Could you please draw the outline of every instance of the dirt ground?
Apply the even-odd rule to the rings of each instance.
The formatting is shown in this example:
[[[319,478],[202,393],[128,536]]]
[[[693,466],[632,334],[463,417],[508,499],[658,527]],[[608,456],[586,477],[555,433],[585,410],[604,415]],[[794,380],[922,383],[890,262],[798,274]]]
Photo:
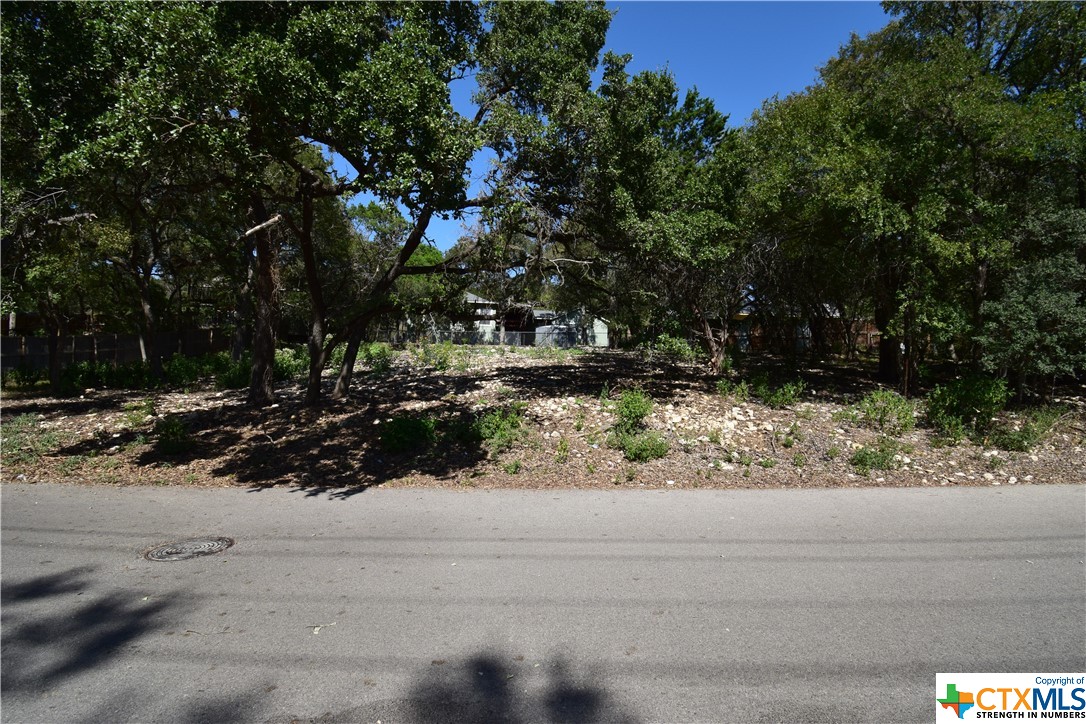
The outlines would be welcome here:
[[[1056,400],[1067,409],[1041,444],[1028,452],[1005,452],[966,441],[952,447],[941,443],[919,416],[916,429],[897,436],[899,448],[891,470],[860,471],[849,461],[860,446],[873,446],[880,434],[847,415],[851,405],[876,387],[860,369],[797,370],[808,386],[799,402],[780,410],[718,394],[714,379],[702,367],[609,350],[581,353],[460,348],[444,372],[424,367],[410,354],[398,353],[389,372],[379,375],[359,369],[352,398],[310,409],[302,405],[299,383],[281,386],[277,405],[258,410],[245,405],[245,391],[192,390],[149,393],[87,390],[81,397],[62,400],[5,391],[1,410],[4,438],[2,481],[64,481],[90,484],[272,487],[347,496],[374,486],[501,488],[738,488],[884,486],[1012,485],[1086,482],[1086,389],[1073,390]],[[614,399],[627,389],[641,389],[653,397],[654,407],[645,424],[668,440],[670,451],[663,459],[632,463],[607,443],[614,420]],[[458,444],[442,433],[457,420],[471,420],[488,410],[513,406],[520,402],[524,422],[512,447],[494,455],[483,445]],[[378,441],[382,422],[399,415],[437,419],[439,435],[434,445],[391,455]],[[166,415],[182,433],[182,452],[157,444]]]

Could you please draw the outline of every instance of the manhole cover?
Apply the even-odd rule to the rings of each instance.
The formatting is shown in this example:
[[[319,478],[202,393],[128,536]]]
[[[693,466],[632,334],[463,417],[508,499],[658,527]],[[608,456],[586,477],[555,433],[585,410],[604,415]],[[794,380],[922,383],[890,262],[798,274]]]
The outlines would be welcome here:
[[[152,548],[143,554],[146,559],[154,561],[173,561],[184,560],[216,553],[223,551],[232,546],[235,541],[227,537],[204,538],[192,539],[163,545]]]

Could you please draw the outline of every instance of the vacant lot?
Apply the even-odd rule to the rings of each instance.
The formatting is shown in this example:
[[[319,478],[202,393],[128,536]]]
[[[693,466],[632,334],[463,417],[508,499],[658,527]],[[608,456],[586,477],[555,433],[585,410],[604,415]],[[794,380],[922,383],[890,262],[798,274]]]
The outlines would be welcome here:
[[[1013,434],[1027,427],[1034,433],[1027,446],[1017,436],[1010,452],[981,437],[952,444],[926,426],[921,402],[909,419],[879,417],[870,403],[875,388],[859,370],[746,370],[722,384],[697,365],[621,352],[568,352],[528,348],[523,351],[461,347],[440,356],[397,352],[383,372],[360,369],[352,399],[315,408],[302,407],[300,385],[284,385],[278,405],[257,411],[244,404],[244,392],[206,389],[152,393],[89,390],[74,400],[5,392],[3,411],[3,480],[63,480],[87,483],[265,487],[276,486],[349,495],[375,485],[469,487],[719,487],[1011,485],[1086,482],[1086,406],[1081,389],[1060,397],[1040,431],[1025,413],[1003,412],[1000,428]]]

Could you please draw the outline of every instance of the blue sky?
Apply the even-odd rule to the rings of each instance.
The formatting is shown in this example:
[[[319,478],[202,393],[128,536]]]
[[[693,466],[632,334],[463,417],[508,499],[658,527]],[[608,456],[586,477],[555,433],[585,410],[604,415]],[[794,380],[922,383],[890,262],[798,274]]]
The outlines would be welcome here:
[[[628,71],[669,69],[682,92],[695,86],[703,96],[712,98],[720,110],[730,115],[729,126],[743,125],[764,100],[802,90],[817,79],[817,69],[835,54],[853,33],[864,35],[882,28],[890,19],[876,2],[610,2],[608,7],[616,11],[604,49],[633,55]],[[448,249],[464,231],[461,222],[433,219],[427,236],[439,249]],[[455,88],[453,100],[459,112],[473,114],[469,88]],[[476,159],[477,178],[485,167],[485,159]]]

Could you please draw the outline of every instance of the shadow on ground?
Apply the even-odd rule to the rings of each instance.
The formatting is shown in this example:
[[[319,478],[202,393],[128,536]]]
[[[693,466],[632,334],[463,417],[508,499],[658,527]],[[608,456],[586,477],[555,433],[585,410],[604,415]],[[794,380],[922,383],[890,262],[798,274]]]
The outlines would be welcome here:
[[[138,644],[140,640],[165,627],[181,611],[191,609],[192,599],[184,593],[142,602],[130,591],[93,592],[93,568],[78,567],[62,572],[19,580],[5,579],[0,586],[0,600],[3,606],[2,653],[0,660],[0,687],[4,694],[44,692],[96,667],[102,666],[121,653]]]
[[[633,723],[639,720],[598,679],[562,657],[534,663],[493,650],[484,650],[457,661],[435,660],[418,671],[405,698],[396,697],[336,712],[329,711],[318,715],[287,715],[269,720],[266,724],[341,724],[363,721],[387,721],[432,724],[455,722],[463,724],[549,722],[584,724],[599,722]]]

